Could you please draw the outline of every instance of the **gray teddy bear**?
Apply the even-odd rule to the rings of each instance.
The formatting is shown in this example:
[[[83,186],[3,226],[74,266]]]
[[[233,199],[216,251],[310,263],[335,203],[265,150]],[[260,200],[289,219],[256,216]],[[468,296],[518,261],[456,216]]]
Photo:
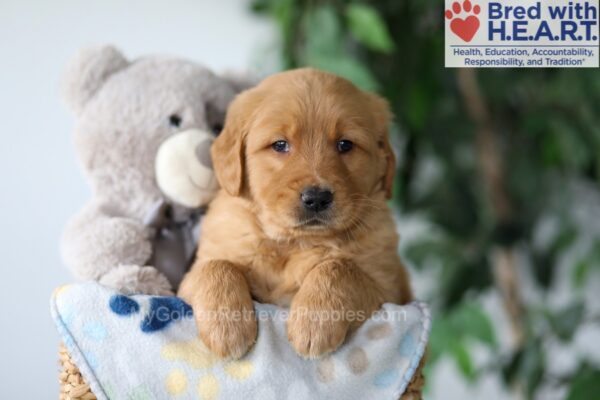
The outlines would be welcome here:
[[[168,57],[147,57],[129,61],[114,47],[103,46],[82,50],[68,66],[64,81],[65,99],[76,115],[75,146],[85,173],[92,186],[93,198],[67,225],[61,244],[63,258],[79,280],[94,280],[127,294],[136,293],[165,295],[173,293],[190,264],[194,255],[198,233],[198,223],[203,207],[211,200],[217,189],[210,156],[210,147],[214,138],[221,130],[227,106],[237,93],[249,86],[243,79],[222,77],[195,63]]]

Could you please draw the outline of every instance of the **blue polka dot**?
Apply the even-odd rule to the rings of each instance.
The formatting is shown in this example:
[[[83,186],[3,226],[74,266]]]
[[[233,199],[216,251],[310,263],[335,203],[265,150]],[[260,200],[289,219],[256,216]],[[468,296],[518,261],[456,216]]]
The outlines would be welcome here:
[[[404,357],[408,357],[412,355],[415,349],[415,342],[412,333],[408,332],[404,335],[404,336],[401,342],[399,350],[400,351],[400,355]]]
[[[138,312],[140,307],[138,303],[134,300],[129,297],[122,295],[114,295],[110,298],[109,305],[110,309],[115,313],[122,316],[127,316]]]
[[[179,321],[192,316],[192,308],[182,300],[176,297],[153,297],[150,301],[150,310],[141,323],[140,327],[143,332],[150,333],[164,329],[174,321]]]
[[[390,386],[396,382],[399,378],[399,374],[398,370],[386,370],[375,377],[373,383],[376,387],[381,388],[385,388]]]
[[[82,329],[83,333],[89,338],[96,341],[101,341],[107,336],[107,332],[104,326],[100,322],[92,321],[85,324]]]

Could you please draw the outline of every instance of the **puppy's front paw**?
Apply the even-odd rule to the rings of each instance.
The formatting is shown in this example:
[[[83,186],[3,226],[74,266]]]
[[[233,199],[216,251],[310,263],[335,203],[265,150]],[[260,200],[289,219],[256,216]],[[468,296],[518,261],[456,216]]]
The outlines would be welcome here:
[[[209,311],[204,311],[205,315],[196,315],[200,338],[213,353],[222,358],[230,358],[237,359],[245,355],[252,346],[256,340],[257,334],[257,324],[252,304],[250,303],[249,307],[243,307],[229,308],[223,307]]]
[[[314,308],[303,304],[300,302],[292,306],[289,318],[287,324],[288,339],[298,354],[306,358],[316,358],[320,356],[331,352],[335,350],[343,343],[349,328],[349,323],[342,318],[342,313],[337,313],[332,310],[318,310]]]

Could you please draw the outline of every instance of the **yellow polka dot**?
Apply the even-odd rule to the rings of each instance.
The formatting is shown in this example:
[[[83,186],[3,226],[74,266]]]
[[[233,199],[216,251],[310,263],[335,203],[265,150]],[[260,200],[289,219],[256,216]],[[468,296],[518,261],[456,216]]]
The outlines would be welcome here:
[[[198,392],[202,400],[211,400],[215,399],[218,394],[219,390],[219,384],[216,378],[212,375],[208,375],[201,378],[198,385]]]
[[[369,363],[365,350],[359,347],[353,347],[350,351],[347,356],[347,364],[352,373],[356,375],[364,373],[367,370]]]
[[[385,322],[380,324],[370,327],[367,333],[367,337],[371,340],[379,340],[387,337],[391,335],[393,331],[392,326],[387,322]]]
[[[180,342],[170,343],[164,346],[161,352],[162,357],[170,361],[184,361],[192,367],[196,369],[204,369],[211,368],[219,359],[207,349],[200,339],[197,339],[189,342]]]
[[[183,393],[187,387],[187,378],[184,372],[180,370],[172,370],[167,377],[165,382],[166,386],[168,392],[173,395],[177,395]]]
[[[226,373],[235,379],[240,380],[244,380],[248,378],[252,374],[253,370],[253,366],[251,362],[247,361],[236,361],[238,362],[233,362],[229,364],[224,367]]]
[[[65,284],[67,285],[63,285],[56,288],[53,293],[53,297],[55,297],[55,298],[65,293],[71,286],[70,284]]]

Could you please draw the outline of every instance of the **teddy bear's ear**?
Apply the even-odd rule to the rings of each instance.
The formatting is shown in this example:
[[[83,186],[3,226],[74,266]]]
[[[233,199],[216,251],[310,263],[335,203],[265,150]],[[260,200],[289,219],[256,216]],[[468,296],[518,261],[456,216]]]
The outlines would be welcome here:
[[[82,49],[68,64],[63,78],[62,87],[64,99],[71,108],[77,113],[81,112],[85,105],[95,94],[111,75],[127,67],[129,63],[121,53],[115,48],[111,46],[104,45]]]
[[[259,82],[258,78],[249,73],[241,73],[230,71],[226,71],[220,75],[224,80],[228,82],[233,89],[235,93],[239,93],[251,88],[255,86]]]

